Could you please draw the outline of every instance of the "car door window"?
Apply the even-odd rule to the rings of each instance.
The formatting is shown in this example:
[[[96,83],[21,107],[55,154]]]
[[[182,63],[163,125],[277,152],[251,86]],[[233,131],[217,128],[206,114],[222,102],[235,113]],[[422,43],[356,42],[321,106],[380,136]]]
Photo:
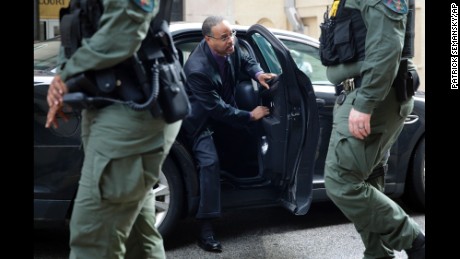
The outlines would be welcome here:
[[[270,43],[263,37],[260,34],[256,33],[252,35],[253,40],[257,43],[257,45],[260,49],[262,55],[264,59],[265,60],[269,70],[269,72],[273,73],[278,74],[278,75],[282,73],[282,70],[279,64],[281,64],[280,63],[276,56]]]

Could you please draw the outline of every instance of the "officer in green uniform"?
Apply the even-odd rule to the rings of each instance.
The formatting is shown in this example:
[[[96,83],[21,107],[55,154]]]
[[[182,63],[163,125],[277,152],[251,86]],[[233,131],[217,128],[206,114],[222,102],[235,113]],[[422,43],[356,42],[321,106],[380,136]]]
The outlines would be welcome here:
[[[131,231],[132,239],[142,243],[141,251],[132,251],[130,258],[165,258],[162,238],[155,226],[155,200],[152,188],[158,181],[162,164],[172,145],[181,125],[181,121],[168,125],[160,118],[154,118],[148,110],[136,111],[122,104],[112,104],[103,108],[89,108],[82,111],[82,138],[85,154],[85,158],[70,223],[70,258],[88,259],[115,258],[125,258],[125,243]],[[82,44],[68,60],[64,59],[63,48],[60,53],[60,70],[50,85],[47,98],[49,108],[46,127],[57,126],[55,115],[61,112],[63,104],[63,95],[68,92],[68,87],[64,82],[73,76],[86,71],[109,68],[131,57],[139,48],[146,35],[151,20],[159,11],[159,0],[103,0],[103,11],[97,31],[89,38],[83,39]]]
[[[357,12],[357,19],[362,19],[364,25],[367,29],[363,37],[363,58],[355,63],[342,64],[328,68],[328,74],[338,77],[343,76],[354,79],[355,85],[349,84],[346,88],[346,96],[344,100],[340,98],[335,106],[333,125],[325,169],[325,185],[328,196],[354,224],[362,239],[365,246],[364,258],[394,258],[394,250],[400,251],[404,249],[410,258],[425,258],[425,237],[420,228],[396,203],[383,194],[383,176],[370,177],[378,165],[386,164],[387,153],[403,128],[404,121],[413,109],[413,97],[401,102],[396,97],[395,89],[392,84],[397,74],[404,42],[406,22],[407,4],[405,0],[346,0],[345,7]]]

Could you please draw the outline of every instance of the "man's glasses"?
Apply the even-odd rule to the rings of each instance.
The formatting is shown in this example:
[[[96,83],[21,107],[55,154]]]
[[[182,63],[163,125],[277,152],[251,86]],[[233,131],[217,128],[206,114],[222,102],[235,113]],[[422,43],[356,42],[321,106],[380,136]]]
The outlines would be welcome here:
[[[219,38],[214,37],[210,35],[207,35],[207,36],[217,40],[219,40],[223,42],[227,42],[231,37],[233,40],[234,36],[235,38],[236,32],[237,31],[233,30],[230,36],[223,36]]]

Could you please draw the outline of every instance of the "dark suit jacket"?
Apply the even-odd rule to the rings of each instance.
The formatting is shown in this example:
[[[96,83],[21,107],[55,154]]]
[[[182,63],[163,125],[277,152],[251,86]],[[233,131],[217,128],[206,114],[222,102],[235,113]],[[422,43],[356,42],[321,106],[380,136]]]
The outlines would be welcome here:
[[[187,138],[190,140],[194,139],[200,132],[206,128],[210,118],[223,122],[232,126],[239,126],[243,127],[250,123],[250,111],[241,110],[224,102],[221,98],[221,94],[223,85],[219,71],[218,65],[209,48],[204,38],[190,56],[184,66],[184,71],[186,75],[186,90],[188,94],[192,109],[191,114],[183,121],[182,128],[185,132]],[[259,64],[249,56],[242,53],[236,39],[235,44],[235,52],[229,57],[232,65],[233,82],[238,83],[241,73],[245,73],[254,79],[257,72],[262,71]]]

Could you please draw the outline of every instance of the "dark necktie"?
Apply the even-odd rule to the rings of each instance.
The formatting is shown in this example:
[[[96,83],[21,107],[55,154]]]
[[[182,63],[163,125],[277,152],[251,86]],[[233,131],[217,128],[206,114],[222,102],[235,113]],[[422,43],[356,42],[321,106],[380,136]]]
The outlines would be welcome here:
[[[230,59],[231,58],[227,57],[224,64],[224,73],[222,81],[223,79],[222,99],[227,103],[233,106],[237,106],[236,105],[234,97],[234,86],[232,70]]]

